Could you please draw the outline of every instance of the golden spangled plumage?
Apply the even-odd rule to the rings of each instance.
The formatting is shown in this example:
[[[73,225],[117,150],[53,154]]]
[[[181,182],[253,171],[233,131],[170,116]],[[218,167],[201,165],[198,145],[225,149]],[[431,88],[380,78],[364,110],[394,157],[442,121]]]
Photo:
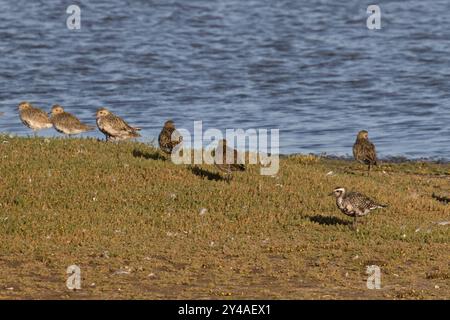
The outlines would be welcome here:
[[[159,145],[161,150],[168,155],[172,153],[173,148],[177,145],[182,142],[183,137],[179,134],[175,127],[174,122],[171,120],[167,120],[169,121],[166,121],[159,135],[158,139]]]
[[[52,123],[49,118],[46,112],[38,108],[34,107],[28,102],[21,102],[18,107],[19,109],[19,115],[21,120],[24,125],[36,132],[36,131],[52,127]]]
[[[368,171],[369,173],[372,165],[377,165],[377,159],[376,150],[374,144],[369,141],[368,136],[368,132],[365,130],[361,130],[358,134],[355,142],[353,146],[353,153],[355,160],[361,163],[368,165]]]
[[[64,111],[63,107],[59,105],[54,105],[51,110],[51,120],[55,129],[59,132],[69,135],[79,134],[87,131],[94,130],[95,127],[84,124],[76,117],[73,115]]]
[[[140,137],[140,135],[137,131],[142,130],[139,128],[130,126],[129,124],[119,117],[115,115],[105,108],[99,108],[96,113],[96,122],[98,127],[101,132],[105,134],[107,141],[118,141],[127,139]]]
[[[224,139],[219,141],[218,145],[214,153],[214,164],[218,169],[226,174],[227,180],[231,180],[231,175],[233,171],[245,171],[245,165],[238,163],[238,152],[236,149],[232,149],[227,146],[227,141]],[[234,157],[232,161],[230,160],[228,161],[232,163],[227,163],[227,151],[233,154]],[[220,155],[222,156],[220,160]]]

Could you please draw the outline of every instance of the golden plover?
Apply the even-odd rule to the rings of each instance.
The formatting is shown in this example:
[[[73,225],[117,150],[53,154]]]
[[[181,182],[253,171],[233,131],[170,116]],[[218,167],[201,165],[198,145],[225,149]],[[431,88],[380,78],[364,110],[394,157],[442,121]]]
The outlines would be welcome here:
[[[24,125],[33,130],[35,134],[42,129],[51,128],[53,125],[49,118],[47,113],[40,109],[32,106],[29,102],[21,102],[18,107],[19,109],[19,115],[21,120]]]
[[[386,205],[380,204],[371,199],[363,194],[356,192],[346,192],[346,189],[342,187],[334,188],[334,191],[329,195],[334,195],[336,198],[336,204],[339,209],[346,215],[354,218],[353,222],[353,226],[356,227],[357,217],[365,216],[371,211],[380,208],[384,208],[388,206]]]
[[[377,165],[377,158],[376,151],[375,147],[373,143],[369,141],[368,135],[368,131],[362,129],[358,134],[355,142],[353,146],[353,153],[355,160],[361,163],[368,165],[368,174],[370,174],[371,166],[373,165]]]
[[[56,130],[61,133],[69,135],[73,135],[82,133],[88,131],[94,130],[95,127],[81,123],[79,119],[73,115],[69,113],[64,111],[63,107],[59,105],[54,105],[51,110],[51,120]]]
[[[99,108],[96,113],[96,122],[99,129],[106,137],[106,141],[118,141],[127,139],[140,137],[140,133],[136,132],[142,129],[136,127],[132,127],[121,118],[115,115],[105,108]]]
[[[231,175],[233,171],[245,171],[245,165],[238,163],[238,151],[227,146],[227,141],[224,139],[220,140],[216,149],[215,150],[214,159],[214,163],[216,167],[221,171],[225,173],[227,181],[231,180]],[[233,160],[228,160],[229,164],[226,157],[227,151],[231,154],[233,154]],[[222,155],[222,159],[220,159],[220,155]]]
[[[169,121],[166,121],[158,137],[158,140],[160,148],[166,155],[170,155],[171,154],[174,147],[180,143],[181,143],[183,138],[176,129],[173,121],[171,120],[167,120]]]

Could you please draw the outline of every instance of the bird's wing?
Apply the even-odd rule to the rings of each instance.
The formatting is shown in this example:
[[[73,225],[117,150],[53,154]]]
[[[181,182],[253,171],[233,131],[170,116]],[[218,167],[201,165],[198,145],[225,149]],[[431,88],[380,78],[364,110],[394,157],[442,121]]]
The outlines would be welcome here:
[[[373,144],[374,143],[368,142],[364,144],[365,151],[367,160],[374,164],[376,164],[377,163],[377,159],[375,145]]]
[[[353,149],[354,158],[358,161],[360,161],[369,164],[376,164],[377,160],[376,156],[376,152],[374,144],[368,141],[359,141],[354,144]]]
[[[65,126],[76,128],[84,128],[85,125],[82,124],[78,118],[77,118],[72,114],[65,112],[55,116],[53,119],[55,124],[61,124]]]
[[[28,116],[30,116],[41,122],[49,122],[50,124],[50,120],[47,113],[42,110],[38,108],[32,108],[34,109],[30,109],[28,113],[27,111]]]
[[[383,205],[379,204],[370,198],[363,194],[356,192],[351,192],[347,195],[347,199],[351,199],[353,203],[355,203],[360,207],[366,208],[373,209],[381,207],[385,207]]]
[[[113,115],[109,115],[102,123],[103,130],[107,132],[112,135],[118,135],[125,132],[130,133],[135,133],[136,129],[132,127],[121,118],[117,116]]]
[[[163,128],[158,138],[159,145],[161,149],[165,152],[170,153],[171,151],[172,144],[171,137],[171,130],[169,130],[165,128]]]

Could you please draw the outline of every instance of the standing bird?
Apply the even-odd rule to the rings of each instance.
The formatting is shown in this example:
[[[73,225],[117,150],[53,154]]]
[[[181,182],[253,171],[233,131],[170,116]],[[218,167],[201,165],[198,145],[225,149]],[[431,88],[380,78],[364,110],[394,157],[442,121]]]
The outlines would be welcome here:
[[[24,125],[33,130],[36,136],[38,130],[49,128],[53,126],[49,118],[47,113],[42,110],[38,108],[33,107],[30,103],[26,102],[21,102],[18,107],[19,109],[19,115],[21,120]]]
[[[61,133],[69,135],[69,136],[82,133],[88,131],[94,130],[96,127],[91,126],[81,123],[79,119],[73,115],[64,111],[63,107],[59,105],[54,105],[51,110],[51,120],[56,130]]]
[[[171,154],[174,147],[182,142],[183,138],[180,134],[176,129],[173,121],[171,120],[167,120],[169,121],[166,121],[158,137],[159,146],[162,151],[167,155]]]
[[[96,113],[96,122],[99,129],[106,137],[106,141],[117,141],[140,137],[141,135],[137,131],[142,130],[139,128],[131,126],[121,118],[115,115],[105,108],[99,108]]]
[[[368,135],[368,131],[362,129],[358,134],[355,142],[353,146],[353,153],[355,160],[361,163],[368,165],[368,175],[370,175],[371,165],[377,165],[377,160],[376,151],[375,147],[373,143],[369,141]]]
[[[220,171],[224,172],[226,176],[226,180],[229,182],[231,180],[231,176],[233,171],[245,171],[245,165],[243,164],[237,163],[238,157],[238,153],[236,149],[231,149],[229,146],[228,148],[226,139],[220,140],[216,149],[214,153],[214,164]],[[229,154],[233,154],[233,159],[227,161],[226,154],[227,156],[227,149]]]
[[[336,196],[336,204],[339,209],[346,215],[354,218],[353,223],[353,227],[356,228],[357,221],[357,217],[365,216],[372,210],[380,208],[384,208],[388,205],[383,205],[376,202],[363,194],[356,192],[351,192],[347,193],[345,188],[341,187],[337,187],[330,195]]]

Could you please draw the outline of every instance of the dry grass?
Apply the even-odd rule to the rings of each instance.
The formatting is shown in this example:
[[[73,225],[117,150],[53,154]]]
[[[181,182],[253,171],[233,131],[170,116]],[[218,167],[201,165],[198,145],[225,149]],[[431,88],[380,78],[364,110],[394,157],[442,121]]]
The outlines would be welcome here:
[[[224,298],[228,299],[251,298],[327,298],[450,299],[449,271],[450,227],[436,223],[450,220],[450,205],[433,198],[433,194],[448,194],[450,183],[450,165],[412,163],[383,165],[367,177],[362,166],[350,162],[298,156],[281,159],[278,177],[261,176],[257,167],[250,167],[249,171],[235,176],[230,184],[222,180],[213,167],[192,168],[163,161],[155,148],[139,143],[111,144],[89,139],[60,139],[14,138],[0,136],[0,298],[151,298]],[[350,220],[338,211],[332,198],[326,195],[337,185],[361,191],[390,206],[369,216],[358,232],[352,230],[348,224]],[[70,292],[65,285],[67,267],[73,264],[80,266],[82,274],[82,291]],[[366,266],[376,264],[382,269],[382,290],[366,289]]]

